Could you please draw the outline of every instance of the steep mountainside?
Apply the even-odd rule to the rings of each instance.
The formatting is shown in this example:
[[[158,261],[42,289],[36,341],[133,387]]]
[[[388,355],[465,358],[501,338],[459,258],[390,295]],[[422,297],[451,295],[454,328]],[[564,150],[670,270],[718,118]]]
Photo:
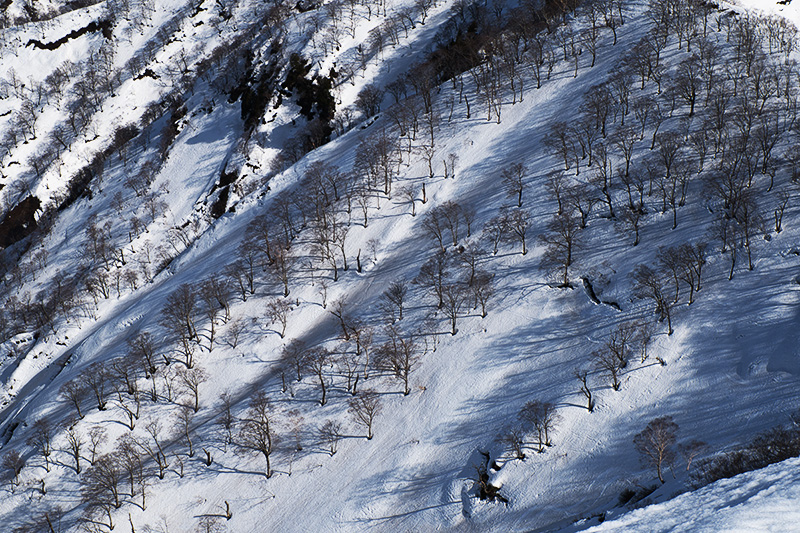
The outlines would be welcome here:
[[[100,1],[0,2],[0,244],[2,248],[0,399],[1,517],[9,530],[30,531],[407,531],[548,531],[592,528],[667,529],[685,504],[717,505],[725,488],[745,499],[747,479],[767,480],[796,459],[737,480],[718,480],[800,455],[798,313],[800,248],[797,32],[792,5],[719,5],[693,0],[499,1],[405,1],[108,0]],[[757,491],[751,517],[769,498]],[[717,481],[695,495],[672,496]]]

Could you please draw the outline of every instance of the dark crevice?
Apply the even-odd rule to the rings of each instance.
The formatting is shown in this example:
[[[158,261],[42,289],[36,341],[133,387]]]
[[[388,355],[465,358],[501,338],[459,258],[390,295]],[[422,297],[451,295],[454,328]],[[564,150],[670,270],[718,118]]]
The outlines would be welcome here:
[[[32,233],[37,227],[35,214],[41,205],[41,201],[35,196],[29,196],[23,200],[9,212],[5,218],[0,224],[0,247],[5,248],[14,244]]]
[[[94,21],[83,28],[73,31],[61,38],[51,43],[43,43],[35,39],[29,40],[25,47],[32,46],[39,49],[52,51],[55,50],[72,39],[78,38],[88,33],[92,33],[98,31],[102,31],[103,36],[107,39],[111,39],[112,35],[112,22],[109,20],[104,20],[100,21]]]

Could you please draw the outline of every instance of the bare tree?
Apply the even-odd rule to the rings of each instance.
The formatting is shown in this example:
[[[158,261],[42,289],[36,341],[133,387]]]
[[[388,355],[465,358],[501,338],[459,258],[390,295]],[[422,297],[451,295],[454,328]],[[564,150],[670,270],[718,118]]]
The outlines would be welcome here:
[[[448,230],[452,240],[453,246],[457,246],[461,235],[461,223],[464,218],[464,210],[460,204],[452,201],[445,201],[438,209],[440,210],[445,226]]]
[[[208,380],[208,375],[205,370],[196,365],[191,368],[182,368],[178,370],[177,376],[185,390],[190,394],[193,400],[191,407],[195,413],[199,411],[199,389],[200,385]]]
[[[226,342],[230,347],[235,349],[238,345],[239,339],[242,333],[244,333],[247,329],[247,323],[241,318],[237,318],[228,325],[226,337]]]
[[[734,219],[724,216],[720,216],[716,221],[711,231],[722,241],[721,253],[730,252],[731,261],[728,279],[732,281],[738,255],[738,251],[743,245],[743,238],[740,225]]]
[[[280,338],[284,338],[288,321],[288,315],[294,309],[291,301],[285,298],[278,298],[267,302],[267,316],[271,323],[280,325],[280,330],[278,331]]]
[[[700,290],[702,269],[706,262],[706,244],[701,242],[693,245],[689,244],[684,244],[677,247],[667,249],[661,252],[665,258],[661,262],[667,264],[672,271],[676,279],[676,285],[678,279],[688,284],[690,290],[688,303],[692,305],[694,298],[694,293]],[[677,299],[677,286],[676,288],[676,301]]]
[[[245,283],[246,289],[249,294],[254,294],[256,290],[255,284],[256,278],[256,272],[259,265],[261,256],[260,243],[249,234],[240,244],[238,251],[238,260],[233,264],[239,268],[239,274]]]
[[[176,337],[178,338],[181,346],[180,350],[184,357],[183,363],[190,369],[193,365],[193,358],[194,348],[191,341],[197,338],[196,327],[194,321],[197,303],[195,289],[189,284],[185,283],[180,286],[168,296],[166,304],[162,310],[162,325]]]
[[[78,416],[82,419],[84,415],[81,410],[81,406],[89,392],[82,380],[83,379],[77,378],[65,383],[61,387],[60,392],[61,396],[73,405],[77,412]]]
[[[521,254],[526,255],[528,251],[526,245],[527,232],[531,224],[531,219],[530,214],[526,211],[520,209],[510,212],[505,218],[505,225],[508,230],[510,235],[521,244]]]
[[[349,411],[357,423],[365,427],[367,431],[367,440],[373,439],[373,425],[376,417],[381,410],[382,405],[378,393],[370,389],[361,392],[356,396],[349,400]]]
[[[523,196],[526,186],[524,179],[527,169],[520,163],[514,163],[501,171],[501,179],[506,189],[507,197],[517,198],[517,207],[521,208],[523,204]]]
[[[136,394],[137,390],[136,382],[139,376],[139,367],[136,361],[125,357],[117,357],[108,362],[109,377],[113,380],[115,389],[121,398],[123,393],[130,395]]]
[[[640,242],[640,228],[643,215],[642,210],[638,208],[632,208],[629,206],[623,206],[620,216],[618,218],[618,228],[624,231],[632,232],[634,235],[632,246],[637,246]]]
[[[272,408],[268,397],[261,391],[257,391],[252,397],[249,408],[244,418],[239,423],[240,427],[236,444],[244,450],[261,453],[264,457],[266,462],[265,476],[269,479],[272,475],[270,459],[273,452],[276,439],[272,425]]]
[[[778,207],[774,210],[774,214],[775,228],[776,233],[780,233],[783,228],[783,224],[782,224],[784,213],[789,202],[790,196],[787,191],[781,190],[779,193],[779,202]]]
[[[120,499],[120,485],[123,473],[115,457],[109,454],[99,457],[95,463],[84,473],[82,496],[83,500],[86,505],[86,513],[91,516],[99,512],[107,515],[109,522],[108,527],[113,530],[112,509],[118,509],[122,503]]]
[[[177,376],[179,371],[177,366],[172,366],[172,365],[164,368],[160,375],[163,383],[164,395],[166,397],[166,401],[171,403],[175,401],[175,395],[177,391],[176,384]]]
[[[33,426],[33,433],[26,442],[30,446],[36,449],[41,456],[44,462],[45,471],[50,471],[49,459],[52,452],[52,437],[53,439],[52,428],[47,418],[41,418],[36,421]]]
[[[422,226],[425,231],[436,240],[442,253],[446,252],[446,246],[444,243],[444,233],[446,225],[442,210],[439,208],[433,208],[423,220]]]
[[[494,279],[494,275],[486,271],[480,270],[476,270],[473,281],[470,287],[475,300],[475,309],[479,304],[481,308],[481,317],[484,318],[487,316],[487,306],[489,302],[495,294]]]
[[[324,444],[328,447],[330,455],[333,456],[337,451],[339,442],[342,436],[341,431],[342,427],[340,422],[332,420],[327,420],[320,429],[320,438]]]
[[[201,517],[195,530],[198,533],[224,533],[228,531],[227,527],[222,520],[223,517],[219,516],[206,515]],[[229,519],[227,515],[224,518]]]
[[[524,452],[525,438],[526,433],[525,430],[519,427],[513,426],[504,431],[499,440],[503,444],[507,445],[511,449],[514,454],[514,457],[519,460],[523,460],[527,457]]]
[[[299,383],[302,379],[302,372],[307,369],[307,363],[308,351],[304,342],[293,338],[283,349],[281,358],[285,365],[292,369],[296,374],[296,378]]]
[[[213,350],[213,346],[216,332],[216,324],[221,314],[223,322],[227,322],[230,316],[229,293],[230,288],[227,282],[215,275],[201,282],[198,287],[198,294],[202,303],[202,310],[209,323],[208,339],[209,341],[209,351]]]
[[[611,136],[611,146],[615,147],[619,150],[619,154],[623,157],[625,164],[624,177],[630,177],[630,166],[633,155],[635,143],[639,140],[639,135],[635,128],[631,126],[627,126],[619,129]]]
[[[368,377],[368,370],[370,366],[370,357],[374,334],[374,329],[370,326],[359,323],[355,323],[351,328],[352,332],[352,337],[356,346],[356,355],[361,355],[363,351],[364,367],[363,375],[366,380]],[[355,392],[355,385],[353,388],[353,392]]]
[[[573,256],[576,249],[581,245],[580,232],[581,226],[578,220],[572,213],[565,212],[552,218],[547,227],[548,233],[540,235],[539,240],[547,246],[541,261],[542,268],[548,271],[560,273],[561,282],[560,287],[570,287],[569,278],[569,270],[573,263]]]
[[[443,309],[451,324],[451,335],[456,335],[457,331],[457,321],[463,308],[467,301],[467,288],[458,283],[450,283],[442,285],[442,295]]]
[[[224,439],[223,443],[226,449],[228,444],[234,443],[233,432],[236,426],[236,419],[233,413],[233,398],[230,393],[226,391],[220,394],[219,398],[221,403],[222,404],[217,417],[215,423],[220,426],[224,434]]]
[[[81,466],[81,451],[85,443],[81,435],[76,427],[76,423],[74,421],[68,425],[66,432],[68,451],[74,462],[74,467],[76,474],[80,474],[82,469]]]
[[[449,264],[448,257],[443,253],[437,253],[423,264],[418,275],[413,282],[430,290],[438,301],[437,307],[440,309],[444,307],[444,289],[449,277]]]
[[[458,155],[454,153],[449,153],[446,158],[443,158],[442,160],[444,171],[444,178],[446,179],[450,178],[455,179],[456,177],[456,167],[459,161]],[[426,203],[425,186],[423,181],[423,203]],[[433,177],[431,174],[431,178]]]
[[[597,370],[602,371],[610,380],[613,391],[619,391],[621,386],[620,377],[624,366],[620,360],[611,352],[605,349],[600,349],[592,352],[591,357]]]
[[[435,175],[434,170],[433,162],[436,156],[437,152],[436,146],[431,143],[422,143],[415,148],[414,152],[421,154],[428,167],[428,175],[429,179],[433,179]],[[445,179],[448,177],[446,163],[445,161]]]
[[[550,173],[549,172],[547,180],[544,185],[548,193],[556,202],[558,207],[557,214],[561,215],[564,210],[564,205],[565,179],[563,173],[559,171],[554,171]]]
[[[586,228],[588,219],[594,206],[600,201],[594,191],[586,184],[578,184],[567,188],[564,192],[564,201],[570,209],[576,211],[580,216],[580,229]]]
[[[673,331],[671,324],[671,312],[674,302],[668,297],[666,288],[667,282],[662,274],[645,265],[637,265],[634,269],[631,275],[634,281],[634,294],[639,298],[644,298],[652,300],[655,305],[655,312],[660,322],[665,319],[668,321],[668,335],[672,335]]]
[[[97,456],[97,452],[100,446],[102,446],[107,440],[107,432],[105,428],[101,426],[92,426],[89,431],[89,442],[90,460],[90,464],[94,464]]]
[[[408,285],[406,281],[402,280],[398,280],[393,282],[392,282],[382,296],[383,300],[397,309],[398,313],[398,320],[403,320],[403,313],[404,305],[408,291]]]
[[[643,462],[656,468],[658,478],[661,483],[665,483],[662,470],[663,466],[671,464],[675,458],[674,448],[678,427],[670,415],[656,418],[650,421],[644,430],[636,435],[633,440],[635,448],[640,454]]]
[[[706,451],[708,447],[707,443],[695,439],[687,443],[679,445],[679,451],[686,461],[686,470],[689,471],[695,458]]]
[[[411,208],[411,213],[412,217],[416,217],[416,189],[412,186],[405,186],[399,189],[399,195]]]
[[[688,59],[680,62],[674,81],[674,86],[678,95],[690,107],[689,114],[689,118],[694,115],[696,99],[702,88],[701,65],[699,58],[695,55]]]
[[[740,202],[737,217],[741,230],[744,247],[747,253],[748,263],[749,270],[754,270],[754,265],[752,258],[752,249],[754,242],[754,237],[764,230],[765,223],[760,207],[756,201],[754,195],[749,190],[744,193]]]
[[[631,352],[635,351],[636,343],[639,339],[639,323],[631,321],[620,324],[611,332],[603,343],[603,349],[618,359],[620,368],[625,368],[628,364]]]
[[[106,398],[107,392],[106,388],[109,378],[108,370],[102,362],[93,363],[79,375],[79,379],[85,388],[94,394],[99,410],[105,410],[106,406]]]
[[[339,299],[332,303],[329,312],[337,318],[342,331],[342,338],[346,341],[350,341],[350,327],[349,329],[350,318],[344,306],[344,299]]]
[[[496,216],[486,223],[483,229],[483,233],[492,244],[492,251],[493,255],[497,255],[499,245],[504,239],[507,232],[507,229],[505,217],[501,216]]]
[[[560,415],[557,412],[554,404],[537,400],[533,400],[526,403],[520,411],[518,417],[524,429],[537,431],[538,449],[540,453],[544,451],[544,446],[552,446],[552,442],[550,437],[560,419]]]
[[[335,358],[335,362],[340,373],[344,374],[346,381],[346,390],[353,394],[357,394],[357,387],[360,376],[361,354],[348,350],[346,345],[341,345],[336,351],[339,355]]]
[[[223,271],[228,281],[237,291],[239,296],[243,302],[247,301],[250,294],[248,287],[248,283],[245,274],[245,270],[240,261],[234,261],[226,266]]]
[[[307,367],[317,378],[319,382],[321,392],[320,405],[325,406],[327,399],[327,384],[325,378],[326,369],[332,364],[332,355],[330,351],[322,347],[318,347],[307,351],[305,355],[305,363]]]
[[[178,412],[176,416],[176,425],[184,442],[186,443],[188,449],[187,454],[190,458],[194,456],[194,448],[192,438],[192,421],[196,411],[189,406],[183,406]]]
[[[355,104],[358,109],[362,112],[365,117],[370,117],[376,114],[380,111],[380,105],[382,101],[384,93],[380,88],[374,85],[366,85],[358,94]]]
[[[157,419],[151,419],[145,426],[145,430],[150,436],[150,440],[143,438],[136,441],[138,445],[142,450],[156,465],[158,469],[158,477],[163,480],[169,464],[167,457],[164,451],[161,434],[162,428],[161,422]]]
[[[10,473],[13,477],[13,485],[19,485],[20,481],[20,475],[26,463],[26,458],[16,450],[12,449],[5,453],[2,462],[2,468]]]
[[[145,508],[144,480],[145,476],[143,459],[134,438],[127,436],[122,436],[117,442],[113,453],[118,459],[120,467],[126,477],[127,475],[130,491],[130,495],[133,499],[136,493],[136,485],[138,484],[142,494],[142,508]]]
[[[395,327],[389,326],[386,330],[389,340],[375,350],[375,365],[379,368],[387,370],[403,383],[403,395],[410,395],[410,384],[409,380],[411,372],[415,369],[419,362],[419,347],[414,335],[405,333]]]
[[[119,508],[121,505],[119,484],[122,480],[122,473],[120,466],[116,457],[110,454],[99,456],[90,469],[85,472],[83,480],[85,500],[96,501],[106,501],[113,502],[114,508]]]
[[[582,394],[586,397],[587,401],[587,409],[590,413],[593,412],[595,405],[593,394],[589,386],[588,381],[588,372],[584,370],[576,370],[574,374],[581,384],[580,389]]]

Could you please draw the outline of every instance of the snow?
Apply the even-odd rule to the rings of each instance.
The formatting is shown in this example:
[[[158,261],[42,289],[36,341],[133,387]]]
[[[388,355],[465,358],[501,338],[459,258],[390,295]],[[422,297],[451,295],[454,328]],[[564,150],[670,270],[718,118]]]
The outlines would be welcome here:
[[[701,489],[683,494],[664,502],[632,511],[617,517],[615,513],[608,513],[606,522],[589,528],[585,532],[646,531],[654,533],[673,531],[718,532],[785,532],[796,531],[800,513],[797,504],[800,494],[799,459],[790,459],[763,469],[716,482]]]
[[[226,500],[233,507],[229,531],[392,531],[415,530],[494,531],[554,530],[615,506],[620,491],[655,477],[638,460],[631,439],[654,417],[671,413],[680,427],[680,440],[702,439],[714,450],[725,450],[780,422],[797,406],[799,385],[797,256],[783,253],[799,244],[798,207],[790,207],[785,231],[760,244],[756,269],[727,281],[727,257],[711,253],[703,288],[694,304],[677,309],[673,336],[661,332],[650,352],[665,359],[666,367],[651,359],[626,371],[619,393],[596,377],[598,409],[588,414],[572,372],[589,366],[588,356],[622,320],[651,316],[652,305],[631,299],[628,274],[635,264],[652,260],[657,246],[683,243],[695,238],[695,227],[705,223],[705,206],[698,200],[681,209],[679,228],[672,232],[670,214],[652,216],[642,230],[642,245],[633,249],[604,218],[592,218],[590,243],[579,258],[578,271],[592,278],[603,297],[619,301],[624,313],[591,302],[582,290],[553,289],[537,267],[543,248],[534,242],[555,210],[541,179],[560,164],[541,145],[550,123],[575,117],[581,96],[593,85],[602,82],[644,30],[643,3],[636,2],[615,47],[606,31],[595,68],[583,63],[576,79],[569,64],[560,63],[543,89],[526,88],[524,102],[503,106],[501,123],[486,121],[483,105],[475,102],[470,120],[463,105],[437,135],[438,154],[458,154],[457,178],[444,180],[441,165],[427,185],[429,203],[418,204],[415,218],[397,196],[370,210],[370,225],[362,227],[355,212],[346,250],[352,264],[359,249],[366,267],[360,275],[353,266],[329,287],[328,302],[341,298],[359,319],[378,322],[378,298],[392,280],[413,278],[434,248],[419,223],[432,208],[450,199],[477,209],[476,229],[509,203],[498,183],[499,169],[513,162],[526,163],[530,187],[523,206],[534,215],[528,255],[509,245],[484,263],[497,277],[497,295],[485,320],[470,309],[453,337],[439,314],[439,343],[412,375],[412,393],[404,398],[396,381],[371,379],[366,386],[380,388],[385,406],[369,442],[347,414],[347,392],[338,378],[326,406],[318,406],[318,390],[311,376],[291,385],[291,394],[282,393],[276,362],[289,339],[334,345],[339,325],[320,302],[319,275],[309,271],[307,246],[290,297],[300,304],[291,314],[285,340],[265,320],[265,302],[281,293],[274,283],[260,282],[256,295],[232,306],[233,319],[244,319],[249,327],[236,349],[222,343],[196,356],[212,378],[201,387],[201,410],[193,421],[198,443],[213,452],[214,464],[205,467],[201,455],[186,459],[184,478],[171,468],[164,480],[152,479],[146,509],[128,503],[113,516],[121,528],[129,515],[138,529],[192,531],[202,515],[223,513]],[[204,202],[228,160],[249,157],[263,169],[290,134],[298,111],[292,103],[269,111],[254,141],[242,148],[239,104],[228,104],[201,80],[187,103],[189,114],[151,188],[168,204],[168,210],[129,243],[127,219],[144,212],[143,200],[121,185],[155,150],[140,147],[127,166],[112,157],[100,192],[64,211],[43,246],[49,251],[48,267],[24,284],[33,296],[57,271],[77,268],[89,214],[111,221],[113,239],[125,244],[130,269],[141,259],[147,242],[167,248],[173,261],[151,281],[100,303],[95,320],[85,317],[61,326],[57,335],[33,343],[25,357],[0,364],[0,432],[22,422],[7,447],[25,449],[26,425],[43,416],[63,421],[72,409],[58,398],[59,387],[93,363],[124,355],[127,340],[140,331],[153,331],[162,350],[169,348],[158,325],[166,297],[181,284],[198,282],[222,270],[234,258],[248,222],[274,209],[276,199],[295,189],[308,163],[323,159],[349,170],[358,143],[388,120],[344,134],[238,199],[234,210],[212,224],[202,213]],[[789,530],[797,518],[797,459],[669,499],[687,486],[685,473],[652,496],[657,504],[625,514],[617,508],[591,530]],[[97,140],[87,132],[34,190],[45,200],[104,146],[115,127],[135,121],[167,92],[152,79],[126,79],[93,120]],[[274,458],[275,477],[263,477],[263,457],[240,455],[220,444],[214,420],[220,410],[219,393],[231,391],[237,415],[243,414],[255,389],[266,391],[273,401],[283,442]],[[80,517],[79,480],[65,463],[45,473],[31,454],[21,487],[0,497],[0,520],[18,526],[31,502],[62,505],[72,521]],[[365,73],[340,89],[338,109],[350,106],[365,83],[387,84],[421,57],[452,3],[443,1],[399,46],[371,60]],[[495,439],[531,398],[556,403],[562,418],[551,449],[514,462]],[[66,59],[78,62],[101,44],[97,35],[78,38],[53,54],[26,48],[14,57],[4,50],[0,78],[12,67],[25,79],[41,79]],[[383,18],[361,19],[354,37],[343,38],[340,52],[324,56],[297,30],[288,46],[312,58],[319,73],[345,60]],[[206,54],[248,22],[250,2],[238,2],[237,18],[219,34],[189,18],[181,27],[183,42],[201,42]],[[491,479],[512,502],[507,506],[476,500],[473,489],[474,467],[487,449],[503,467]],[[186,1],[162,1],[144,33],[119,42],[115,63],[121,67]],[[129,432],[117,407],[91,412],[77,425],[84,431],[97,424],[108,428],[110,451],[116,438]],[[332,458],[316,443],[314,431],[330,418],[343,422],[346,436]],[[177,402],[146,403],[134,434],[142,437],[147,419],[172,427]],[[46,38],[62,36],[98,14],[100,5],[59,17]],[[434,307],[420,288],[413,287],[404,327],[415,328]],[[396,187],[423,182],[427,165],[418,159],[403,168]],[[166,244],[169,230],[189,224],[195,238],[189,247]],[[181,45],[175,41],[159,52],[153,65],[162,75]],[[293,451],[290,420],[303,417],[304,452]],[[50,105],[41,120],[42,132],[63,118],[63,110]],[[6,184],[26,171],[5,161]],[[13,155],[24,162],[38,146],[32,141]],[[23,43],[40,30],[29,24],[15,36]],[[377,259],[367,258],[367,242],[378,239]],[[311,14],[297,15],[290,28],[299,29]],[[125,197],[121,211],[111,206],[116,192]],[[48,480],[48,496],[37,494],[40,478]],[[173,430],[171,453],[184,453]],[[682,59],[673,42],[668,50],[672,62]],[[30,341],[29,332],[20,332],[8,342]],[[252,170],[252,184],[266,176],[263,170]],[[215,101],[211,112],[197,110],[207,100]],[[151,127],[155,140],[164,120]],[[439,106],[452,88],[444,84]]]

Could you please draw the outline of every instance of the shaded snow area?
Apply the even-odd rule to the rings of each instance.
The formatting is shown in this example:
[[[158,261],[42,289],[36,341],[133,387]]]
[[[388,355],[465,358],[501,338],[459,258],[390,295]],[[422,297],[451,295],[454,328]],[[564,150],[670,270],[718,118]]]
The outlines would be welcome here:
[[[627,0],[536,2],[395,0],[270,2],[256,0],[107,0],[100,2],[0,0],[0,344],[0,531],[272,532],[383,531],[790,531],[799,520],[800,461],[800,419],[800,194],[798,5],[748,0],[716,6],[699,2]]]

